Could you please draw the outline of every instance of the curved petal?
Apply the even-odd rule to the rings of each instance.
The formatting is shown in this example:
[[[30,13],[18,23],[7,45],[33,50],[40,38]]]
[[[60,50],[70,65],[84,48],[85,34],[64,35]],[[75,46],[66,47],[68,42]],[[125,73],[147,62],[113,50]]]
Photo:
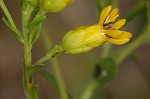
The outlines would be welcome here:
[[[131,39],[127,38],[123,38],[115,39],[111,38],[107,40],[109,42],[114,44],[121,45],[126,43]]]
[[[116,30],[106,30],[105,33],[109,36],[113,38],[118,38],[122,35],[124,31]]]
[[[122,19],[118,21],[113,25],[112,29],[116,29],[116,30],[120,28],[126,23],[126,19]]]
[[[117,30],[106,30],[105,33],[112,38],[131,38],[132,36],[132,34],[130,32]]]
[[[102,25],[103,25],[103,24],[106,19],[108,15],[111,10],[112,6],[110,5],[106,7],[101,11],[100,15],[99,24]]]
[[[119,37],[120,38],[131,38],[132,36],[133,35],[129,32],[124,31]]]
[[[108,16],[108,18],[105,23],[107,23],[114,22],[119,15],[118,12],[118,8],[116,8],[112,10]]]

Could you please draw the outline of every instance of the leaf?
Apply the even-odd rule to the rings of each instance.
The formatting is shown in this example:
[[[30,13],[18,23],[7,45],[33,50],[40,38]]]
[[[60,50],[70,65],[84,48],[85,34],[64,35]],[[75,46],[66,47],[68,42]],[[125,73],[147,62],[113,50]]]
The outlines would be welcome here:
[[[17,39],[23,42],[23,39],[18,30],[15,30],[10,23],[10,22],[3,17],[2,19],[5,24],[11,29]]]
[[[138,61],[139,59],[139,57],[137,53],[136,52],[132,52],[126,57],[129,59],[133,60],[134,61]]]
[[[30,35],[30,42],[33,44],[38,38],[41,32],[41,24],[39,25],[33,30],[32,31],[29,35]]]
[[[24,40],[20,32],[17,28],[11,16],[11,15],[8,10],[4,2],[2,1],[4,0],[0,0],[0,6],[2,9],[6,17],[7,17],[8,21],[6,21],[3,17],[3,20],[6,24],[7,25],[10,27],[11,25],[11,30],[13,30],[13,32],[16,38],[22,43],[24,42]]]
[[[41,74],[45,79],[48,83],[50,85],[53,87],[57,95],[60,97],[60,93],[59,88],[57,84],[57,82],[54,76],[48,72],[46,71],[42,71]],[[69,99],[73,99],[73,98],[70,93],[67,92]]]
[[[5,24],[14,32],[15,32],[8,20],[7,20],[3,17],[2,19]]]
[[[45,20],[46,16],[45,15],[40,17],[36,19],[34,19],[29,25],[28,23],[27,29],[28,31],[32,31],[34,29]]]
[[[101,84],[104,84],[111,80],[114,76],[116,74],[116,69],[118,69],[116,68],[116,64],[115,61],[112,58],[109,57],[109,58],[104,58],[104,59],[102,59],[98,62],[98,64],[96,65],[96,68],[97,68],[96,70],[98,71],[95,71],[96,72],[96,79],[99,79],[99,80]],[[99,70],[97,70],[98,68]]]
[[[53,85],[52,86],[57,93],[59,96],[60,94],[59,89],[57,85],[57,82],[54,76],[48,72],[46,71],[42,71],[41,74],[45,79],[48,83],[49,85]]]

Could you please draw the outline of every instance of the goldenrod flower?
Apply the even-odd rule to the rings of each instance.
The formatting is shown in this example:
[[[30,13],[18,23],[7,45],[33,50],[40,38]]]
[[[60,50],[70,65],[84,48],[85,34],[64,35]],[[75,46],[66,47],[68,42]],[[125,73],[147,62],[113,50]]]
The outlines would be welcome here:
[[[114,22],[119,15],[118,12],[118,8],[116,8],[111,11],[111,8],[113,7],[109,6],[105,8],[104,8],[101,13],[100,15],[99,24],[103,30],[106,35],[108,36],[108,40],[107,41],[111,43],[120,45],[128,42],[132,36],[132,34],[126,31],[117,30],[120,28],[125,24],[126,20],[127,19],[122,19],[118,21],[115,23]]]
[[[124,19],[122,19],[114,23],[115,19],[119,16],[118,12],[118,8],[116,8],[111,11],[112,6],[108,6],[102,10],[100,16],[99,22],[100,23],[89,26],[83,26],[70,31],[66,33],[66,34],[63,38],[63,42],[62,46],[67,53],[76,54],[77,54],[90,51],[91,50],[95,47],[99,46],[105,42],[109,42],[111,43],[120,45],[128,42],[132,36],[132,34],[128,32],[124,31],[117,30],[120,28],[125,24],[126,20]]]

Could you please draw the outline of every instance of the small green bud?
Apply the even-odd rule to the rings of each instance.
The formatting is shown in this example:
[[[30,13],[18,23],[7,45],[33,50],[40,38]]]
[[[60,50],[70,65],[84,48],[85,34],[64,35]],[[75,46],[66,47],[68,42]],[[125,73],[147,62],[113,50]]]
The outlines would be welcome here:
[[[64,35],[63,40],[62,46],[63,48],[66,52],[67,53],[74,54],[78,54],[87,52],[91,50],[95,47],[99,46],[105,42],[105,40],[106,42],[108,38],[107,34],[106,36],[104,32],[103,34],[103,31],[100,26],[100,25],[97,24],[95,25],[83,27],[80,27],[75,29],[68,32]]]
[[[71,0],[41,0],[41,7],[45,10],[49,12],[56,13],[54,12],[58,12],[62,10],[69,4],[73,1]]]
[[[32,6],[34,7],[38,7],[39,3],[39,0],[28,0],[28,1],[31,5]]]

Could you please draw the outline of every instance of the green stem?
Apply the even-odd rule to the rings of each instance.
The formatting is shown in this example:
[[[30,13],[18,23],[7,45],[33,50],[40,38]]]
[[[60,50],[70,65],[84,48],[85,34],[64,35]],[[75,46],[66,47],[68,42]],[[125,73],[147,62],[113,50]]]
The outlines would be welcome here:
[[[111,47],[112,47],[110,43],[105,43],[103,46],[101,57],[101,58],[105,58],[110,56],[110,51]]]
[[[24,36],[27,38],[25,38],[24,49],[24,61],[23,74],[23,78],[24,88],[27,99],[38,99],[38,92],[35,86],[34,87],[34,83],[32,79],[31,75],[28,75],[28,68],[30,68],[32,64],[31,63],[32,59],[31,54],[31,48],[32,48],[30,43],[28,43],[27,39],[28,41],[28,36]]]
[[[94,92],[99,85],[99,81],[97,80],[95,80],[91,82],[86,88],[83,94],[80,99],[91,99],[92,96]]]
[[[66,88],[62,77],[61,74],[61,70],[60,72],[59,65],[57,59],[58,58],[55,58],[50,61],[48,62],[52,64],[52,66],[51,64],[52,68],[56,81],[56,85],[57,83],[58,89],[60,91],[57,92],[59,95],[61,99],[68,99],[68,96],[66,92]],[[42,39],[46,50],[48,50],[49,46],[53,45],[52,44],[52,42],[45,29],[42,34]]]
[[[45,55],[37,61],[34,65],[40,65],[44,62],[52,58],[53,58],[58,55],[64,51],[61,46],[57,45],[56,45],[51,48],[49,50],[46,54],[47,55]]]
[[[26,96],[27,99],[38,99],[38,86],[35,85],[33,80],[32,78],[32,74],[29,74],[29,68],[31,68],[32,64],[32,54],[31,49],[32,51],[32,45],[30,41],[30,36],[28,35],[32,32],[30,31],[28,31],[27,26],[29,23],[31,15],[34,9],[30,6],[26,0],[22,1],[22,30],[24,38],[24,42],[23,46],[24,50],[24,57],[23,72],[23,83]]]
[[[145,10],[146,10],[145,4],[145,0],[143,3],[143,0],[140,0],[142,1],[138,1],[140,2],[128,13],[123,17],[128,20],[126,21],[128,22],[130,21],[134,18],[140,13]]]

